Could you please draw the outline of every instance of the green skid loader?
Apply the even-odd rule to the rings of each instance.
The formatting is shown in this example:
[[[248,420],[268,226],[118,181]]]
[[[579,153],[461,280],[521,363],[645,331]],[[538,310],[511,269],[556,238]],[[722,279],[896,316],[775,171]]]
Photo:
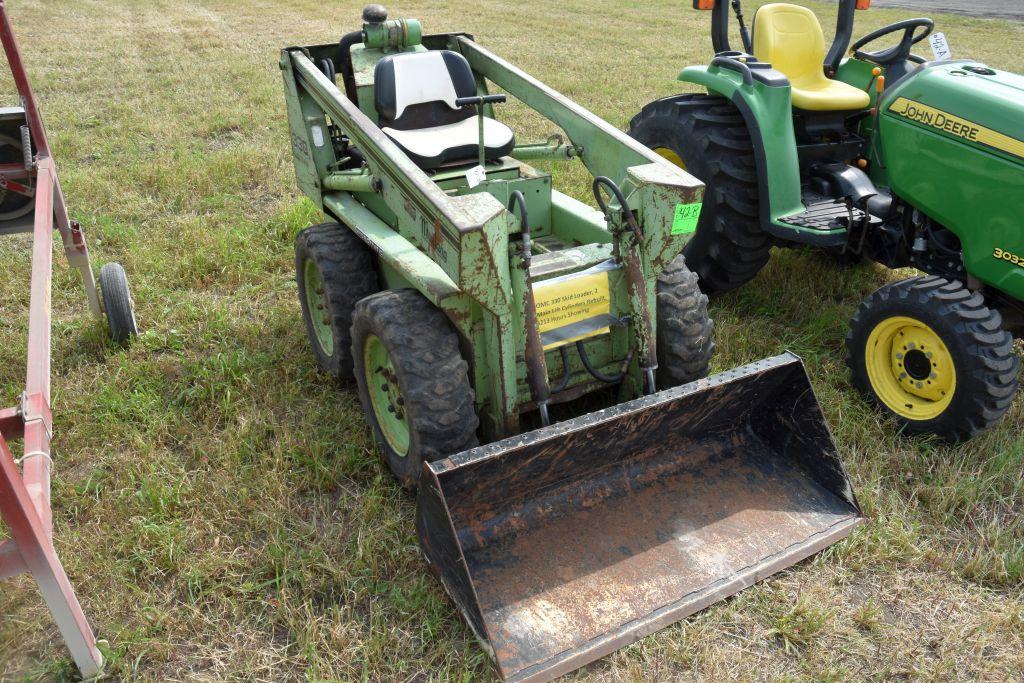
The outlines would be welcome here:
[[[415,20],[388,20],[382,6],[366,7],[363,27],[330,44],[284,49],[280,60],[298,185],[331,221],[302,231],[296,241],[297,281],[308,336],[322,368],[341,380],[354,379],[377,448],[398,480],[417,493],[417,532],[427,562],[508,681],[543,681],[575,669],[785,568],[846,536],[862,517],[802,363],[789,353],[707,378],[713,329],[695,277],[678,256],[697,223],[704,187],[698,180],[460,33],[424,35]],[[512,96],[562,129],[567,138],[522,145],[494,113]],[[552,188],[552,177],[526,161],[578,159],[593,176],[597,210]],[[490,94],[488,82],[509,94]]]
[[[827,51],[819,22],[810,9],[778,2],[759,7],[748,32],[739,0],[694,0],[694,8],[711,10],[714,58],[709,65],[684,68],[678,80],[703,86],[709,94],[683,94],[652,102],[631,120],[630,135],[707,182],[704,206],[695,236],[684,252],[706,292],[728,291],[752,279],[766,262],[772,245],[802,244],[820,247],[842,260],[870,259],[891,268],[913,267],[926,274],[886,285],[864,300],[853,319],[847,339],[847,360],[855,387],[911,431],[935,433],[954,441],[977,435],[1005,414],[1016,392],[1019,365],[1007,327],[1020,325],[1024,287],[1024,235],[1019,211],[1024,199],[1024,78],[968,59],[956,59],[930,19],[908,19],[877,30],[850,45],[856,9],[867,9],[871,0],[840,0],[835,40]],[[729,5],[739,21],[743,51],[729,48]],[[937,58],[929,62],[911,50],[928,37]],[[869,52],[866,47],[893,35],[893,44]]]

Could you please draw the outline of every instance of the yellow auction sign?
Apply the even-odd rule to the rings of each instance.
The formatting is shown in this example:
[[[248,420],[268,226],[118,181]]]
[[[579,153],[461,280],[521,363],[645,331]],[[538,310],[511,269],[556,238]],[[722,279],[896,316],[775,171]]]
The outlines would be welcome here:
[[[539,281],[534,284],[534,293],[543,347],[547,350],[609,332],[610,306],[609,273],[607,267],[599,267],[575,274]]]

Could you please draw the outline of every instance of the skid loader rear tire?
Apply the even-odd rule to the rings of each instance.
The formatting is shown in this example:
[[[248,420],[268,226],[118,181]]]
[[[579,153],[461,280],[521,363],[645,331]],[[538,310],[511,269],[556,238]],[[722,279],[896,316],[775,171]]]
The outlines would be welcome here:
[[[659,277],[657,283],[657,324],[658,378],[659,388],[664,389],[683,384],[706,377],[709,373],[710,361],[715,349],[713,338],[713,321],[709,318],[707,308],[708,298],[700,290],[697,276],[688,269],[683,256],[679,256],[671,262]]]
[[[892,413],[906,431],[932,433],[954,442],[968,439],[990,428],[1010,407],[1018,386],[1019,358],[1014,354],[1011,334],[1002,328],[1000,313],[986,306],[982,295],[969,291],[961,283],[927,275],[887,284],[865,299],[854,315],[846,341],[847,361],[854,386],[874,403]]]
[[[296,275],[300,303],[309,339],[318,363],[323,370],[339,380],[351,380],[353,376],[353,364],[350,333],[353,307],[361,299],[380,290],[374,255],[356,234],[346,227],[334,222],[329,222],[305,228],[296,236]]]
[[[460,353],[458,336],[443,313],[415,290],[403,289],[379,292],[360,301],[355,307],[351,332],[355,374],[359,395],[378,450],[397,479],[410,491],[416,488],[423,464],[478,445],[476,433],[479,422],[474,405],[474,393],[469,382],[468,365]]]
[[[699,277],[701,289],[707,293],[727,292],[752,280],[768,261],[773,238],[761,229],[759,215],[759,188],[753,144],[741,112],[724,98],[700,94],[687,94],[670,97],[650,103],[631,120],[629,135],[685,169],[706,184],[702,211],[695,234],[683,251],[688,264]]]

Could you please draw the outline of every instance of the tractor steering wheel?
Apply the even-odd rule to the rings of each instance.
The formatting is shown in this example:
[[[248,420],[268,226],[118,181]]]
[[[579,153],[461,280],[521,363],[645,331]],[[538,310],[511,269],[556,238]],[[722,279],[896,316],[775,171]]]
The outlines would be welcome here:
[[[909,61],[919,64],[926,63],[925,59],[911,52],[911,48],[931,34],[934,27],[934,21],[927,18],[913,18],[894,23],[866,35],[854,43],[850,49],[855,58],[869,61],[882,66],[887,66],[903,61]],[[867,44],[887,35],[903,31],[903,37],[896,46],[875,52],[865,52],[861,50]],[[918,28],[923,30],[915,34]]]

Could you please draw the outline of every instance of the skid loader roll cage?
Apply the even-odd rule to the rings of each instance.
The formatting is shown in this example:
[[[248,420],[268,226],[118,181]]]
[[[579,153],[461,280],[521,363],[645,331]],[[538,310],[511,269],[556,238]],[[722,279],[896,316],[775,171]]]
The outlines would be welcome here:
[[[289,97],[292,144],[298,181],[304,192],[368,243],[386,268],[403,276],[432,303],[442,309],[459,332],[468,350],[499,346],[474,342],[484,336],[500,341],[500,354],[470,356],[470,368],[478,368],[490,386],[481,417],[489,439],[519,433],[519,414],[534,408],[523,377],[517,377],[514,323],[524,288],[521,274],[510,269],[507,257],[510,239],[519,236],[520,220],[506,209],[510,195],[500,200],[488,193],[452,195],[437,184],[453,172],[445,167],[429,174],[417,166],[374,120],[372,76],[375,64],[363,60],[360,50],[351,55],[357,105],[332,80],[331,64],[338,60],[338,44],[285,48],[281,62]],[[644,254],[643,269],[657,275],[677,256],[689,235],[672,230],[677,206],[698,206],[703,197],[703,184],[602,120],[461,33],[422,36],[423,49],[456,51],[469,62],[477,79],[479,95],[486,95],[485,78],[559,127],[570,140],[553,137],[544,142],[516,146],[499,168],[488,167],[488,172],[499,176],[521,171],[533,192],[526,192],[531,215],[542,215],[534,203],[538,191],[552,191],[550,213],[572,218],[573,239],[589,259],[632,250]],[[579,159],[595,177],[607,177],[620,189],[641,229],[637,235],[627,224],[627,216],[613,196],[605,215],[550,188],[550,178],[518,162],[535,159]],[[653,347],[653,329],[647,331],[641,309],[653,310],[656,295],[652,287],[644,299],[612,315],[638,331],[641,346]],[[632,362],[623,383],[625,397],[641,396],[647,379],[640,362]],[[336,154],[329,136],[358,151],[360,164],[349,167]],[[622,371],[621,362],[607,363],[592,359],[599,375],[614,376]],[[552,397],[553,403],[577,397],[587,390],[570,387],[566,395]],[[394,221],[381,221],[369,205],[394,216]],[[551,231],[542,220],[533,230],[537,238]],[[493,104],[480,106],[491,116]],[[354,192],[370,199],[355,201]],[[336,80],[348,80],[341,70]],[[497,372],[481,372],[492,366]]]

